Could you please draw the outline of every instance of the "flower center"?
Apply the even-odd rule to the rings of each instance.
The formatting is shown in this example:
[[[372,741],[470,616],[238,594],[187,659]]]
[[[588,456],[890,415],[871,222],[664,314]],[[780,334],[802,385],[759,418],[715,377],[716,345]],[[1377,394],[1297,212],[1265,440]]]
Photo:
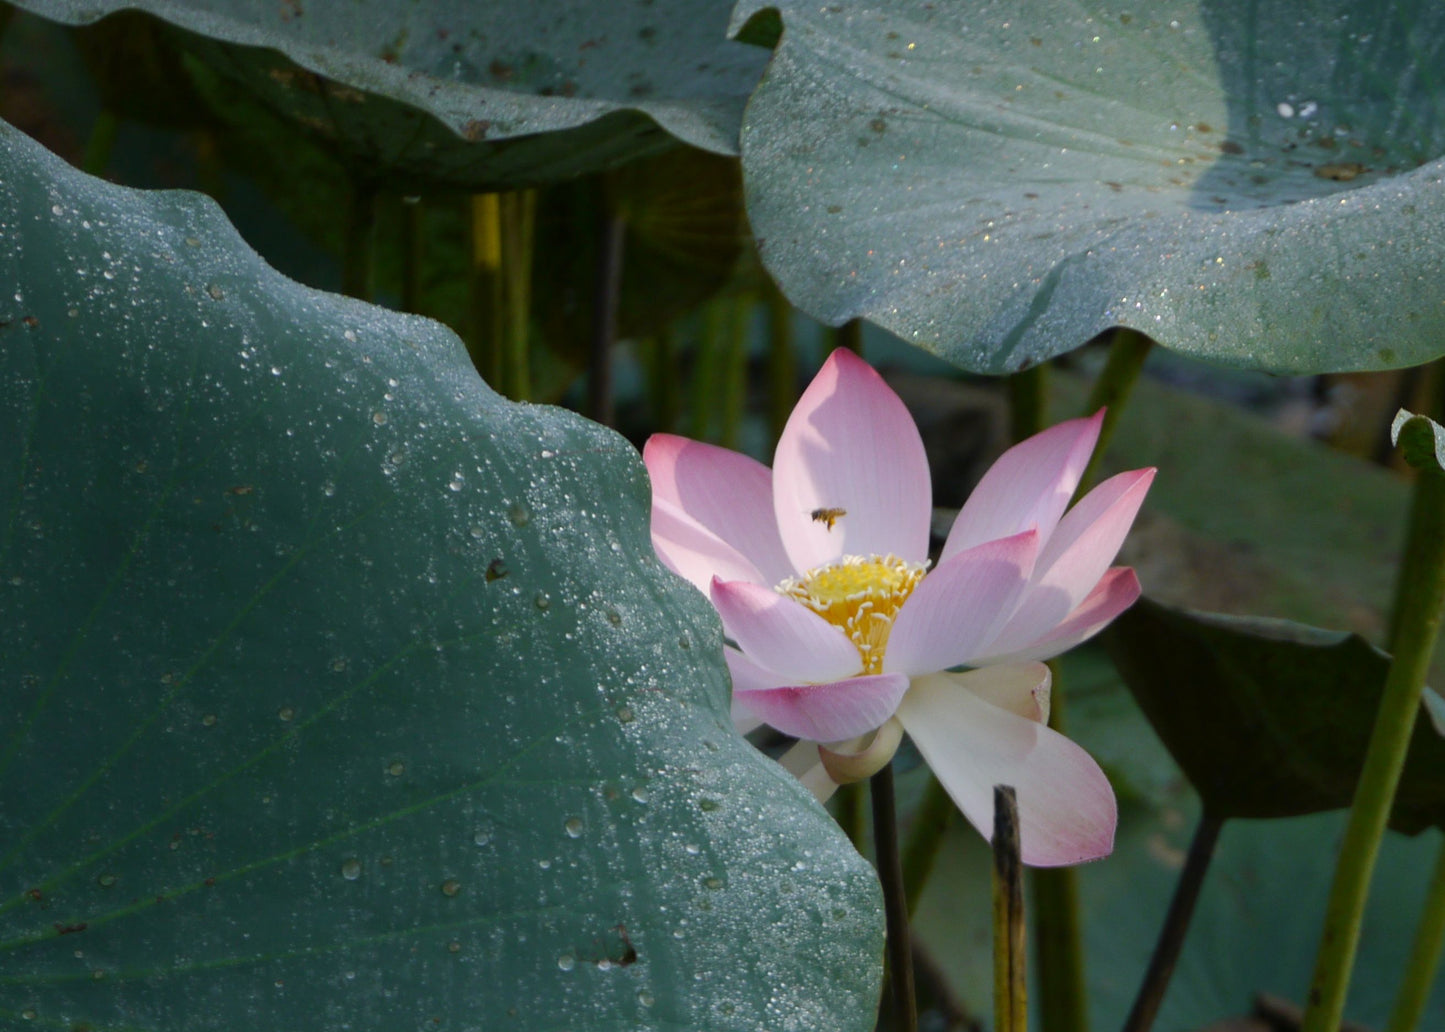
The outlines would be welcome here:
[[[927,564],[900,559],[890,554],[886,556],[845,556],[833,563],[810,570],[800,578],[788,578],[778,585],[776,590],[801,602],[846,633],[858,649],[865,674],[880,674],[888,639],[897,613],[926,572]]]

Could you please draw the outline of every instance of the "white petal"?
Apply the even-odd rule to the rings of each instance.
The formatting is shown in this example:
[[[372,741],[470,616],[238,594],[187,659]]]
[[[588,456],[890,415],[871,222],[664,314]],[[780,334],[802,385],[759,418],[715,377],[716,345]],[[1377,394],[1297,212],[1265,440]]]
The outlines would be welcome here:
[[[958,552],[989,540],[1011,536],[1035,526],[1044,542],[1048,540],[1072,496],[1097,441],[1104,413],[1102,409],[1091,418],[1071,420],[1055,425],[1011,447],[987,471],[956,518],[940,557],[941,562]]]
[[[772,473],[766,466],[749,457],[727,449],[668,434],[656,434],[645,443],[643,454],[652,484],[654,497],[667,501],[746,558],[761,572],[765,583],[774,584],[795,573],[784,552],[773,512]]]
[[[654,549],[664,565],[690,582],[705,594],[709,594],[712,578],[717,577],[726,581],[744,581],[761,585],[768,583],[757,567],[738,551],[664,499],[654,496],[651,520],[651,533]]]
[[[798,402],[778,442],[773,467],[774,512],[785,549],[794,566],[803,573],[846,555],[894,555],[914,562],[926,559],[931,511],[931,484],[921,436],[902,402],[875,371],[849,351],[835,350]]]
[[[944,676],[916,678],[897,715],[955,803],[975,827],[991,840],[993,824],[993,786],[1002,784],[1014,786],[1018,797],[1023,862],[1036,866],[1060,866],[1099,858],[1111,852],[1117,816],[1114,794],[1100,768],[1082,748],[1045,726],[993,705]]]
[[[926,575],[909,596],[895,620],[884,655],[883,669],[918,676],[968,662],[995,636],[1014,609],[1030,578],[1039,543],[1038,533],[1032,530],[1006,539],[988,542],[957,554]]]
[[[722,619],[725,631],[754,663],[779,676],[788,684],[826,683],[857,675],[861,671],[862,661],[856,646],[842,631],[794,599],[767,588],[743,582],[725,582],[715,579],[711,585],[710,596]]]

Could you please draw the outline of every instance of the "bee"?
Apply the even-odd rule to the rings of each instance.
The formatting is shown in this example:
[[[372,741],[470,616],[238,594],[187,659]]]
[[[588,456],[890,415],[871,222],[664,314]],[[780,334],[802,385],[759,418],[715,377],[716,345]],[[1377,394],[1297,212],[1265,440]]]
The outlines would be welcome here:
[[[811,511],[810,516],[813,521],[825,524],[828,530],[832,530],[836,521],[847,514],[844,508],[818,508]]]

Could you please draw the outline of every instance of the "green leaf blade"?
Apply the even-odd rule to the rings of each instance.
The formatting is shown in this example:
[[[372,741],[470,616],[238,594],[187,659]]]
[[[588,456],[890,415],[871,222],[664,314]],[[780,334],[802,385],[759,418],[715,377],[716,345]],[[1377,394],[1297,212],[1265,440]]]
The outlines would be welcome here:
[[[659,4],[596,4],[580,0],[522,4],[494,2],[456,7],[447,3],[376,0],[339,6],[198,0],[22,0],[20,8],[64,24],[83,25],[122,10],[139,10],[184,32],[186,45],[215,68],[340,151],[360,177],[412,192],[420,188],[509,189],[571,178],[683,143],[716,153],[735,155],[742,108],[767,59],[767,51],[725,39],[726,8],[710,0],[672,0]]]
[[[875,877],[804,790],[732,731],[716,620],[705,600],[655,563],[647,531],[648,487],[637,455],[616,435],[555,409],[505,404],[476,378],[457,339],[436,324],[313,291],[281,278],[240,242],[213,205],[186,194],[138,194],[82,177],[6,126],[0,133],[0,278],[18,285],[0,301],[0,429],[15,446],[0,461],[0,713],[0,1024],[190,1029],[404,1027],[555,1029],[775,1028],[780,1020],[860,1030],[872,1027],[883,932]]]
[[[1187,4],[1162,12],[1110,14],[1039,0],[976,8],[896,0],[874,6],[777,4],[786,27],[777,54],[747,110],[742,137],[749,213],[767,265],[794,303],[829,323],[862,316],[970,370],[1008,373],[1076,347],[1113,324],[1139,329],[1174,349],[1229,364],[1286,373],[1417,364],[1439,354],[1445,311],[1436,289],[1445,257],[1428,229],[1445,214],[1438,187],[1445,173],[1445,87],[1434,73],[1445,36],[1437,10],[1389,11],[1343,0],[1313,13],[1310,31],[1244,4]],[[733,15],[735,29],[761,4],[746,4]]]

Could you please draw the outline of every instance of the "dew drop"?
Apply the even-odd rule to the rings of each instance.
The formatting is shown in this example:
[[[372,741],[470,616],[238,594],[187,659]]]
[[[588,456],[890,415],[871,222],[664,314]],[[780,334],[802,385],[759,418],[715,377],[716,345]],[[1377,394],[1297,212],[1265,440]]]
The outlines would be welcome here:
[[[284,722],[289,722],[293,720],[295,715],[295,711],[293,707],[285,706],[278,711],[278,718]]]
[[[721,804],[718,800],[709,798],[704,798],[699,801],[699,808],[705,812],[713,812],[719,809]]]
[[[344,880],[353,881],[358,880],[362,872],[362,866],[359,860],[355,858],[348,858],[341,863],[340,872]]]
[[[107,872],[100,875],[97,879],[97,883],[104,888],[111,888],[117,884],[118,878],[115,874]]]
[[[537,609],[544,612],[549,609],[551,602],[550,597],[544,592],[539,592],[534,598],[534,603]]]
[[[460,942],[453,940],[448,943],[447,948],[450,953],[459,953],[462,947]]]
[[[216,725],[218,717],[214,714],[207,714],[202,717],[201,723],[204,727],[212,727]]]
[[[642,1007],[649,1008],[655,1004],[655,997],[651,992],[644,988],[639,990],[637,994],[637,998]]]
[[[447,879],[441,884],[440,890],[444,896],[451,897],[455,897],[461,891],[461,883],[456,879]]]
[[[21,1018],[27,1021],[31,1021],[35,1020],[37,1016],[37,1012],[32,1009],[26,1009],[21,1012]]]
[[[386,424],[388,420],[386,413],[379,411],[373,413],[372,418],[373,423],[378,426]]]
[[[631,796],[636,802],[646,804],[649,800],[649,794],[646,788],[639,786],[632,789]]]
[[[488,845],[492,841],[492,836],[490,832],[485,830],[477,830],[474,834],[473,841],[476,846],[481,847]]]
[[[519,527],[525,527],[530,523],[532,516],[531,512],[526,506],[519,503],[511,507],[508,511],[508,517],[514,526]]]
[[[722,889],[724,882],[716,876],[705,879],[703,883],[704,887],[713,890]]]
[[[395,761],[389,765],[386,769],[387,774],[394,777],[400,777],[405,771],[405,764],[400,761]]]
[[[635,714],[628,706],[622,706],[617,711],[618,720],[622,723],[631,723],[635,718]]]
[[[579,818],[575,817],[571,817],[566,820],[564,824],[564,830],[569,837],[575,839],[582,836],[584,829],[583,821]]]
[[[455,472],[448,484],[448,489],[453,492],[460,492],[466,483],[461,472]]]
[[[557,957],[557,964],[560,970],[565,971],[570,971],[574,969],[576,961],[574,956],[570,954],[564,953]]]
[[[690,856],[696,856],[700,854],[700,847],[693,843],[686,843],[683,850]]]

